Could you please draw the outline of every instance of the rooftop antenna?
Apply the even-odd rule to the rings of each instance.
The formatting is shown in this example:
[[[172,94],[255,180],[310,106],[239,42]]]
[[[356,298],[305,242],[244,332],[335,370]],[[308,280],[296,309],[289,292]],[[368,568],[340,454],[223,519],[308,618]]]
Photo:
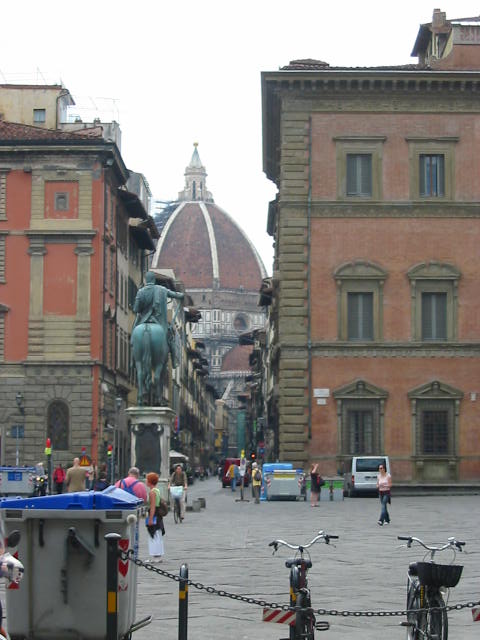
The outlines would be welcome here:
[[[38,81],[38,75],[42,79],[44,84],[45,84],[46,86],[47,82],[38,66],[36,70],[37,72],[37,83]]]
[[[7,79],[3,73],[1,69],[0,70],[0,74],[3,79],[6,85],[7,83],[8,85]]]

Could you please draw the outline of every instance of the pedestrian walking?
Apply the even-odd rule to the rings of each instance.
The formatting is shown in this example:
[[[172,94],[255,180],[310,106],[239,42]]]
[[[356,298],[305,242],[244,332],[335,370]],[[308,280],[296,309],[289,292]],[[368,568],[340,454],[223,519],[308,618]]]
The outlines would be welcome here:
[[[183,522],[185,515],[185,498],[188,485],[187,474],[184,472],[181,464],[177,464],[174,472],[171,476],[168,485],[168,489],[169,491],[171,486],[182,486],[184,490],[181,497],[179,498],[180,502],[180,517]]]
[[[53,479],[55,486],[55,490],[57,494],[63,493],[64,488],[64,484],[66,476],[66,472],[61,463],[59,463],[55,469],[53,475]]]
[[[115,487],[120,488],[127,492],[132,494],[139,498],[145,502],[147,499],[147,489],[144,483],[139,480],[140,472],[137,467],[131,467],[128,472],[128,476],[118,481],[115,483]]]
[[[253,462],[252,467],[252,486],[253,496],[256,504],[260,504],[260,493],[262,481],[262,472],[258,466],[257,462]]]
[[[319,503],[320,493],[321,487],[324,483],[323,479],[320,475],[318,470],[319,466],[318,463],[312,463],[311,468],[310,474],[311,486],[311,496],[310,494],[311,507],[318,507]]]
[[[93,486],[93,490],[98,491],[102,491],[108,487],[109,485],[106,472],[102,471],[100,471],[97,479],[94,481]]]
[[[378,521],[379,526],[390,523],[390,517],[388,511],[387,505],[391,503],[391,492],[392,480],[391,475],[387,473],[384,464],[379,464],[379,473],[377,477],[377,486],[381,507],[380,519]]]
[[[163,538],[165,531],[163,520],[163,515],[166,515],[167,508],[165,502],[161,500],[160,491],[157,486],[159,478],[158,474],[151,472],[146,475],[146,483],[149,490],[148,502],[149,504],[149,512],[146,520],[146,524],[148,532],[148,543],[150,562],[162,562],[165,551]]]
[[[85,469],[80,466],[80,461],[78,457],[73,459],[73,466],[69,468],[66,473],[66,483],[67,491],[70,492],[84,491],[86,484],[86,473]]]

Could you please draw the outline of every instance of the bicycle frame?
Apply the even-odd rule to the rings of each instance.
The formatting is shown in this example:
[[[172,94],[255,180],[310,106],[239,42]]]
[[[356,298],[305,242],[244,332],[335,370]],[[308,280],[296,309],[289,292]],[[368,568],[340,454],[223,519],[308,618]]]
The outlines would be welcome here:
[[[338,536],[327,534],[321,530],[310,542],[304,545],[293,545],[283,540],[275,540],[268,545],[274,547],[274,555],[280,545],[288,547],[296,552],[294,558],[286,560],[285,564],[290,570],[290,606],[296,610],[295,624],[290,626],[289,640],[314,640],[314,629],[327,630],[329,626],[328,622],[321,622],[317,624],[311,604],[311,597],[307,578],[308,570],[313,565],[307,549],[321,539],[328,545],[331,539],[338,539]]]
[[[399,540],[407,541],[407,548],[411,547],[414,542],[424,547],[427,552],[425,556],[430,555],[431,564],[417,563],[410,563],[407,575],[407,621],[400,624],[407,627],[407,640],[448,640],[448,619],[441,589],[442,579],[447,580],[444,574],[440,579],[431,568],[440,565],[434,565],[434,557],[437,552],[449,549],[453,552],[455,560],[456,551],[461,551],[466,542],[461,542],[452,537],[448,539],[447,543],[439,547],[427,545],[420,539],[410,536],[398,536]],[[454,578],[455,582],[447,583],[447,588],[454,585],[458,582],[461,571]],[[421,567],[430,571],[423,575],[419,573]],[[435,579],[431,577],[435,574]]]

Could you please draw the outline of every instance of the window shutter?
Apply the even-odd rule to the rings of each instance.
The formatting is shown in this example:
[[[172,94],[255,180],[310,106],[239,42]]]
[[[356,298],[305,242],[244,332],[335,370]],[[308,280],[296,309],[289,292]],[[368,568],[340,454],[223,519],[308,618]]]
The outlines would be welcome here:
[[[355,195],[357,191],[356,187],[357,183],[357,165],[356,161],[357,157],[352,154],[347,154],[347,195]]]
[[[422,340],[447,340],[447,294],[442,292],[440,293],[430,293],[426,292],[422,294]]]
[[[372,195],[372,159],[371,155],[363,154],[365,155],[360,156],[361,164],[361,195]]]
[[[373,340],[373,293],[348,293],[347,302],[347,328],[349,340]]]

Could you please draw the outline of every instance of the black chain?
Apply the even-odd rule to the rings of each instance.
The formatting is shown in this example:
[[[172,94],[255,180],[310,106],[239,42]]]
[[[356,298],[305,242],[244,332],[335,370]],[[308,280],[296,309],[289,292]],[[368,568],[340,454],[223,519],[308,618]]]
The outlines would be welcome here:
[[[259,606],[263,608],[279,609],[285,611],[295,610],[295,607],[287,604],[281,604],[230,593],[224,590],[217,589],[211,586],[206,586],[201,583],[182,578],[178,574],[174,574],[134,557],[133,549],[126,552],[120,550],[119,555],[122,560],[130,560],[135,564],[148,570],[173,580],[177,582],[181,581],[198,590],[204,590],[208,593]],[[423,609],[388,611],[355,611],[331,609],[310,609],[315,614],[321,616],[362,617],[394,617],[398,616],[405,617],[409,613],[419,613]],[[461,610],[466,608],[471,609],[476,606],[480,606],[480,601],[474,602],[460,603],[453,605],[448,605],[444,607],[433,607],[429,610],[442,610],[446,611]]]

